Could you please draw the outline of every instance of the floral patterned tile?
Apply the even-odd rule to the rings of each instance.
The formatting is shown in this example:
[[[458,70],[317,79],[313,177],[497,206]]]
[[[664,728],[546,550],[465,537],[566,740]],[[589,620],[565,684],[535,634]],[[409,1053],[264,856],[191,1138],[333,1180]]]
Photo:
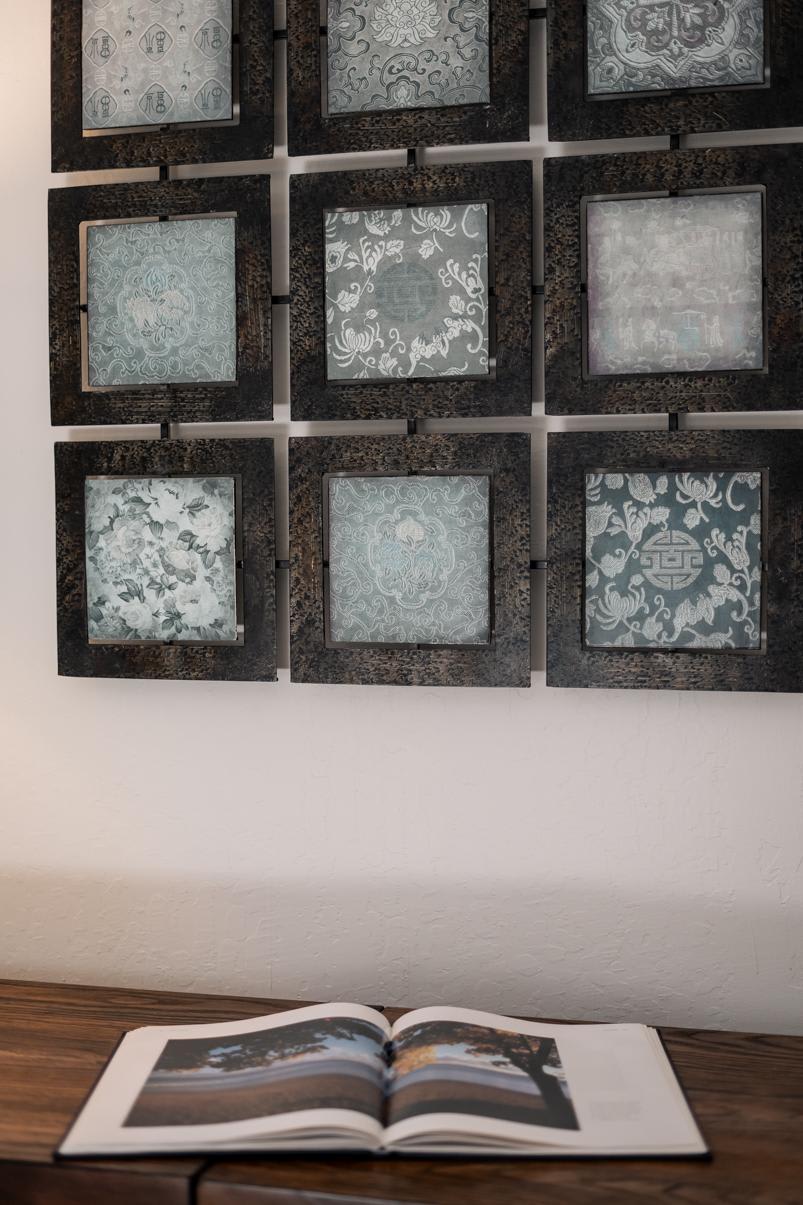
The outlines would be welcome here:
[[[83,53],[82,57],[84,129],[133,127],[231,119],[232,113],[232,0],[83,0]]]
[[[88,226],[87,237],[88,376],[90,387],[222,381],[236,380],[235,218],[211,218],[159,222],[138,222]]]
[[[235,518],[235,484],[232,478],[88,478],[85,485],[88,634],[90,641],[118,642],[139,641],[200,641],[206,643],[237,640]]]
[[[588,92],[597,95],[694,88],[729,87],[764,83],[764,0],[586,0],[587,28]]]
[[[755,370],[763,367],[764,345],[763,298],[763,205],[760,191],[657,198],[592,201],[587,204],[587,292],[589,339],[588,361],[590,375],[726,370]]]
[[[487,375],[489,370],[488,204],[326,212],[325,219],[327,369],[329,379],[373,379]]]
[[[489,477],[485,476],[450,476],[345,477],[329,479],[329,639],[335,643],[383,643],[461,645],[485,644],[490,638],[490,536]]]
[[[328,0],[327,77],[328,112],[332,114],[488,103],[490,99],[489,42],[489,0]]]
[[[590,473],[586,475],[586,533],[585,642],[590,647],[641,647],[659,649],[759,649],[761,642],[762,557],[762,481],[760,472],[712,473],[703,471],[678,473]]]

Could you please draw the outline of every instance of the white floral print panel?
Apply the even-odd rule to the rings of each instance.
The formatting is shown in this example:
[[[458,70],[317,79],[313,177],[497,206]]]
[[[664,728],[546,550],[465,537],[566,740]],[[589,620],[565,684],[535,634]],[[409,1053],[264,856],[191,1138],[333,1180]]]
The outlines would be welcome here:
[[[329,640],[334,643],[376,643],[462,645],[484,644],[490,640],[490,478],[482,475],[440,476],[438,475],[329,478]]]
[[[751,370],[764,367],[763,272],[763,199],[760,191],[594,201],[587,204],[588,368],[590,375]]]
[[[488,204],[472,204],[325,212],[327,378],[338,380],[483,376],[489,373]]]
[[[90,642],[190,641],[208,643],[237,640],[235,517],[235,481],[231,478],[150,477],[146,478],[88,478],[85,484],[88,635]]]
[[[232,0],[83,0],[82,27],[83,120],[85,129],[108,129],[227,120],[232,118]]]
[[[761,647],[762,573],[762,476],[760,472],[710,472],[703,470],[678,473],[595,472],[586,474],[585,642],[588,647],[705,650],[755,650]]]
[[[87,237],[88,384],[95,388],[129,385],[234,381],[236,374],[235,218],[205,218],[158,222],[138,222],[88,226]]]
[[[333,115],[366,111],[430,108],[489,103],[490,95],[489,0],[328,0],[327,51],[327,84],[328,112]]]

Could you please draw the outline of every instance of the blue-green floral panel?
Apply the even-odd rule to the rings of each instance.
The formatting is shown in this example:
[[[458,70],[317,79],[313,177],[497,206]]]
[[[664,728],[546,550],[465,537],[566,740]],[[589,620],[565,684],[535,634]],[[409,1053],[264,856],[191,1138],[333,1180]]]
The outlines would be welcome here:
[[[138,222],[88,226],[87,236],[88,384],[96,388],[130,385],[231,381],[236,379],[236,345],[235,218],[206,218],[157,222]]]
[[[762,369],[764,356],[763,284],[763,200],[759,191],[588,202],[587,211],[588,364],[591,375],[749,370]]]
[[[332,115],[365,111],[398,110],[488,103],[490,99],[489,0],[328,0],[327,55],[328,112]]]
[[[586,0],[588,93],[595,95],[753,85],[764,83],[764,0]]]
[[[232,0],[83,0],[83,108],[85,129],[103,129],[224,120],[232,118]]]
[[[88,478],[85,485],[88,634],[90,641],[191,641],[208,643],[237,640],[235,516],[235,481],[231,478]]]
[[[678,473],[587,473],[586,478],[585,642],[590,647],[638,647],[658,649],[758,649],[761,644],[762,554],[762,480],[760,472],[713,473],[702,471]]]
[[[329,483],[329,639],[335,643],[386,643],[452,645],[482,645],[490,640],[490,482],[488,476],[391,476],[330,478]]]
[[[326,212],[325,220],[327,367],[329,380],[483,376],[489,373],[488,204],[476,204]]]

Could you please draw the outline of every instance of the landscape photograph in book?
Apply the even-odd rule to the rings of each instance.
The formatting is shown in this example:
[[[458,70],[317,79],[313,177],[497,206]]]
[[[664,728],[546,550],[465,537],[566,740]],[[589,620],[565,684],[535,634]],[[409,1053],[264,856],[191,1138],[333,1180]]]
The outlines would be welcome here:
[[[247,1120],[307,1109],[350,1109],[380,1119],[385,1065],[383,1049],[384,1035],[379,1028],[363,1021],[337,1017],[314,1019],[224,1038],[177,1039],[168,1041],[124,1123],[126,1127],[205,1125]]]
[[[556,1043],[552,1038],[542,1038],[462,1022],[436,1021],[419,1024],[402,1032],[396,1040],[386,1123],[390,1124],[428,1113],[465,1113],[510,1122],[575,1130],[580,1129]]]

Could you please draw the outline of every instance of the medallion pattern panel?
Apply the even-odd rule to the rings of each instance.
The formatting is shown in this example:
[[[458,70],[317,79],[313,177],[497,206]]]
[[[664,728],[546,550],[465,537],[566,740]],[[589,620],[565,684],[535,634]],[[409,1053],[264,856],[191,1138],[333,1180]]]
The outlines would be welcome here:
[[[587,0],[587,87],[590,95],[617,95],[638,92],[729,87],[763,84],[765,76],[764,51],[764,0]]]
[[[85,485],[88,636],[91,641],[191,641],[208,643],[237,640],[235,517],[235,484],[232,478],[88,478]]]
[[[763,269],[763,228],[762,197],[759,191],[589,202],[587,208],[588,371],[592,375],[749,370],[762,369],[764,360]]]
[[[327,75],[328,112],[332,115],[365,111],[397,110],[490,103],[489,0],[328,0]]]
[[[95,388],[131,385],[227,381],[236,380],[237,334],[235,266],[236,221],[233,217],[152,222],[138,222],[88,226],[87,235],[88,383]]]
[[[759,649],[761,642],[762,554],[762,481],[760,472],[712,473],[703,471],[676,473],[586,473],[586,515],[585,639],[587,647],[675,649]]]
[[[85,130],[224,120],[232,118],[232,0],[83,0],[83,109]]]
[[[420,207],[376,210],[330,211],[325,214],[327,373],[329,380],[377,379],[487,375],[489,371],[488,207],[485,203],[445,207]]]
[[[490,631],[490,479],[486,476],[333,477],[329,482],[329,638],[336,643],[378,643],[472,645],[489,643]]]

